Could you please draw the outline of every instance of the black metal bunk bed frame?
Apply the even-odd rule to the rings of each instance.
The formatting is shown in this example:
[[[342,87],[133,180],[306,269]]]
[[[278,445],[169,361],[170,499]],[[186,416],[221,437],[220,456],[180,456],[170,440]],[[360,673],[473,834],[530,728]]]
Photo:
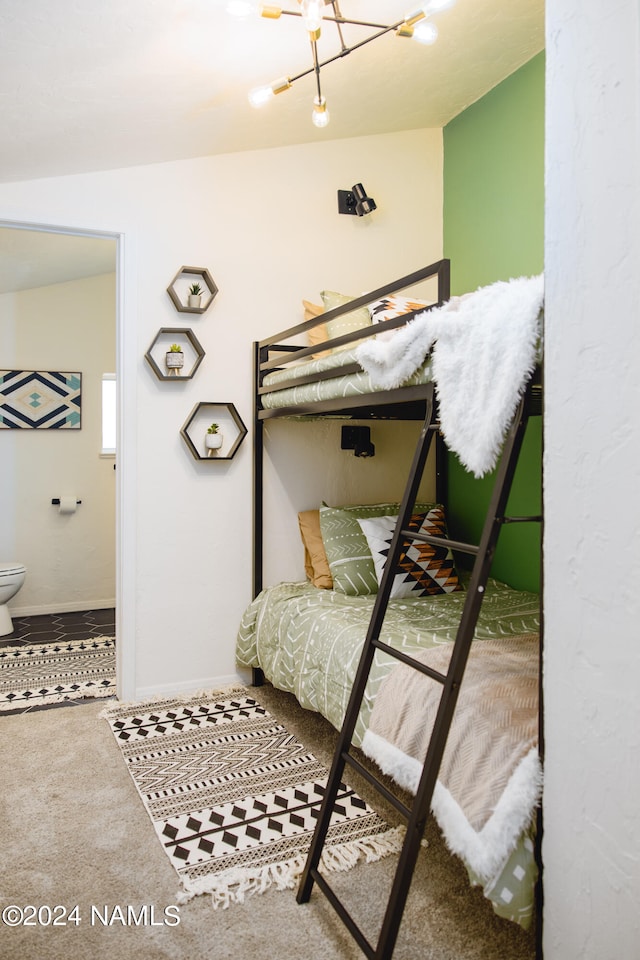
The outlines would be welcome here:
[[[505,439],[479,544],[425,536],[408,529],[432,441],[436,440],[437,496],[441,500],[446,482],[442,440],[439,431],[434,382],[368,396],[365,407],[360,397],[316,402],[306,405],[263,411],[259,398],[271,388],[262,386],[265,373],[283,363],[269,358],[270,350],[302,358],[318,351],[317,346],[303,349],[278,343],[283,338],[305,332],[316,324],[366,304],[426,278],[438,275],[438,303],[449,298],[449,261],[443,260],[321,316],[320,320],[305,322],[255,345],[256,390],[254,436],[254,597],[262,587],[262,528],[263,420],[272,417],[301,416],[325,413],[366,418],[424,419],[398,516],[398,521],[374,606],[342,728],[339,735],[323,801],[297,895],[298,904],[308,902],[315,882],[364,954],[369,960],[390,960],[394,950],[434,792],[500,531],[505,523],[542,522],[542,516],[506,516],[506,508],[529,417],[542,415],[542,375],[539,367],[532,373]],[[355,770],[406,819],[407,829],[376,945],[372,945],[319,870],[319,864],[346,765]],[[402,802],[351,753],[353,735],[373,660],[378,649],[424,674],[443,688],[416,795],[410,808]],[[400,557],[412,540],[438,544],[475,557],[467,594],[446,674],[440,673],[379,639]],[[370,328],[327,342],[328,347],[359,340],[371,333]],[[536,891],[538,911],[537,951],[540,956],[541,930],[541,883]],[[392,329],[406,322],[407,317],[382,323],[378,329]],[[287,382],[287,387],[317,380],[317,375]],[[261,671],[254,669],[254,684],[262,683]],[[360,368],[355,363],[352,368],[341,368],[341,372],[354,372]],[[539,751],[543,751],[542,728],[540,724]],[[538,841],[543,826],[538,812]],[[536,857],[541,868],[539,843]]]
[[[408,314],[331,339],[320,345],[301,347],[283,341],[307,333],[314,327],[426,280],[437,278],[437,305],[441,304],[450,298],[450,260],[443,259],[322,314],[319,318],[303,322],[254,344],[253,491],[253,597],[257,596],[263,585],[263,501],[264,421],[272,418],[311,417],[327,414],[346,419],[376,419],[423,420],[431,384],[422,384],[368,394],[365,400],[360,396],[344,397],[273,409],[262,408],[261,398],[266,394],[282,388],[281,384],[266,386],[264,380],[266,374],[294,361],[309,359],[320,350],[330,350],[359,342],[375,333],[392,330],[404,325],[414,314]],[[286,382],[287,388],[336,377],[336,369],[330,369],[319,373],[302,375]],[[445,488],[443,445],[439,441],[436,446],[437,457],[436,478],[438,496]],[[340,375],[362,372],[356,362],[340,367]]]

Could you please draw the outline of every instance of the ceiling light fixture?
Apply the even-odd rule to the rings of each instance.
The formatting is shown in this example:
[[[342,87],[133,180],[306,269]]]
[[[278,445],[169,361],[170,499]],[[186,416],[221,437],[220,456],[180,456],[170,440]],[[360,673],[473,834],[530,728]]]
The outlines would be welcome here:
[[[454,5],[455,0],[429,0],[412,13],[391,25],[347,18],[342,15],[338,0],[298,0],[298,9],[288,10],[273,4],[256,2],[252,0],[228,0],[227,12],[245,18],[252,11],[265,18],[274,20],[286,15],[302,18],[311,46],[313,65],[296,75],[282,78],[270,84],[252,90],[249,94],[249,102],[256,107],[263,106],[277,94],[289,89],[295,81],[314,73],[316,82],[316,94],[313,100],[312,120],[315,126],[322,128],[329,123],[329,115],[326,100],[321,91],[320,73],[323,67],[382,36],[394,32],[397,37],[413,38],[424,44],[433,44],[438,36],[437,26],[429,19],[434,15]],[[318,55],[317,43],[325,22],[333,23],[336,27],[340,46],[340,51],[321,62]],[[365,28],[373,31],[362,40],[349,46],[345,42],[342,29],[345,24]]]

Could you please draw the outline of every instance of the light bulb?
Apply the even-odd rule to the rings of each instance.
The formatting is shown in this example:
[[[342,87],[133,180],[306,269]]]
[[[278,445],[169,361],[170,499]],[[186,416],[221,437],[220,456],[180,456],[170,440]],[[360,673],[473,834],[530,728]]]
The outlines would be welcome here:
[[[267,103],[273,96],[282,92],[290,88],[292,84],[288,77],[283,77],[268,85],[256,88],[250,91],[248,98],[251,105],[257,108],[261,107]]]
[[[415,26],[413,36],[420,43],[428,45],[435,43],[438,37],[438,29],[435,24],[428,20],[422,20]]]
[[[456,0],[430,0],[424,7],[425,14],[427,15],[448,9],[455,4]]]
[[[227,13],[239,19],[247,19],[254,10],[254,3],[250,0],[227,0],[226,9]]]
[[[437,13],[447,9],[454,5],[457,0],[430,0],[412,13],[408,14],[404,19],[404,25],[411,27],[423,19]],[[398,31],[402,35],[407,36],[410,34]]]
[[[330,119],[330,115],[326,105],[325,97],[315,97],[313,102],[312,121],[317,128],[323,128],[327,126]]]
[[[317,34],[319,36],[322,23],[324,8],[324,0],[301,0],[301,10],[303,19],[308,32]]]
[[[249,92],[248,97],[250,105],[255,108],[259,108],[265,105],[274,95],[270,85],[255,88]]]

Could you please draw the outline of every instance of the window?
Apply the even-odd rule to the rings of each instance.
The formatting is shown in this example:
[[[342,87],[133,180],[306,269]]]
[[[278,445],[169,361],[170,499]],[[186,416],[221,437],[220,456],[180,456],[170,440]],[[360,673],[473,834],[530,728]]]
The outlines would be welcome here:
[[[116,428],[117,418],[116,377],[115,373],[105,373],[102,377],[102,441],[101,456],[115,456],[116,450]]]

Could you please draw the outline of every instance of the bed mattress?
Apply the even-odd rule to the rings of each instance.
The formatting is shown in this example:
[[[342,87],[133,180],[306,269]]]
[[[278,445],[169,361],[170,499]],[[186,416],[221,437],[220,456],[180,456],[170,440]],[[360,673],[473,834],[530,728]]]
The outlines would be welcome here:
[[[369,374],[360,369],[354,373],[342,372],[344,368],[357,362],[354,349],[346,349],[326,356],[295,364],[289,364],[286,368],[274,371],[264,377],[264,386],[280,385],[281,389],[261,395],[262,406],[266,409],[275,409],[325,400],[369,395],[381,391],[380,387],[373,386]],[[411,386],[430,382],[432,378],[430,362],[428,360],[401,386]],[[335,370],[335,376],[306,384],[288,387],[288,383],[298,377],[320,374],[330,370]]]
[[[244,667],[260,667],[273,686],[292,693],[303,707],[322,713],[337,730],[341,728],[375,599],[374,595],[349,597],[331,590],[320,590],[307,583],[284,583],[265,589],[244,612],[237,640],[237,661]],[[447,645],[454,641],[467,591],[462,591],[430,597],[390,600],[379,639],[410,654]],[[533,893],[537,872],[533,850],[533,825],[521,835],[509,858],[489,880],[477,878],[465,861],[472,883],[481,883],[497,914],[528,927],[533,914]],[[475,634],[478,642],[539,632],[539,596],[489,580]],[[353,738],[354,745],[361,746],[379,688],[398,662],[378,649]]]
[[[278,584],[263,591],[246,610],[242,618],[237,639],[237,660],[243,666],[261,668],[274,685],[295,695],[303,707],[321,712],[338,730],[342,724],[375,599],[374,595],[352,597],[332,590],[320,590],[307,582]],[[390,599],[380,639],[409,653],[454,641],[467,595],[465,590],[426,598]],[[475,632],[476,639],[492,639],[539,631],[539,598],[536,594],[515,590],[495,580],[489,580]],[[359,746],[367,726],[373,700],[380,683],[397,661],[378,650],[353,741]]]

